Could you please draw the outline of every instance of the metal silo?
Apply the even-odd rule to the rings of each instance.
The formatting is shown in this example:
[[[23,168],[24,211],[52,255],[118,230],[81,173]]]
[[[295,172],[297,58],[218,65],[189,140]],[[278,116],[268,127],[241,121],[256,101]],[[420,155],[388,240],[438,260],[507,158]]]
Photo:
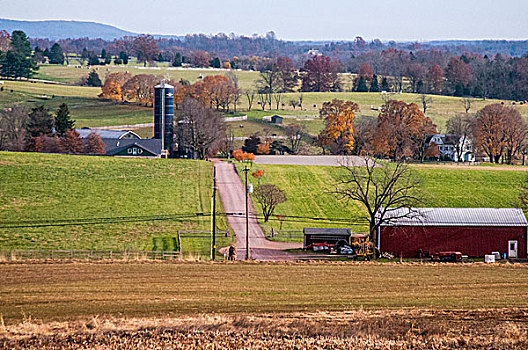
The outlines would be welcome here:
[[[173,146],[174,128],[173,124],[174,114],[174,87],[165,83],[164,79],[160,84],[155,87],[154,114],[154,139],[162,139],[162,152],[170,157],[173,153]]]

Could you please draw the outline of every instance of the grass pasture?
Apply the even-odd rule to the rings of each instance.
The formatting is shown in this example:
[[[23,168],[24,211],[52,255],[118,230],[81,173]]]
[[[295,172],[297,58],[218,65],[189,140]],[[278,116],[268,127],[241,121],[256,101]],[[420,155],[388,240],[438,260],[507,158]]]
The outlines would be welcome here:
[[[304,227],[348,227],[357,232],[365,232],[369,229],[366,224],[357,222],[365,213],[363,208],[357,203],[347,203],[337,198],[332,192],[335,184],[345,172],[338,167],[254,164],[251,171],[261,169],[266,171],[260,183],[273,183],[285,191],[288,201],[278,205],[275,213],[291,216],[313,217],[333,219],[350,219],[351,223],[291,218],[284,221],[281,230],[300,230]],[[420,189],[424,207],[518,207],[519,184],[526,178],[526,169],[517,166],[507,170],[476,166],[469,169],[464,167],[435,165],[428,166],[412,165],[411,169],[420,183]],[[260,223],[268,233],[272,227],[277,231],[280,227],[280,222],[273,216],[267,224]],[[258,203],[254,200],[255,210],[260,210]],[[250,181],[257,185],[256,181],[250,177]]]
[[[0,160],[0,250],[19,249],[91,249],[122,250],[172,250],[176,230],[210,230],[209,217],[196,216],[196,213],[210,212],[210,190],[212,186],[212,163],[200,161],[179,160],[143,159],[1,152]],[[209,240],[205,238],[182,238],[182,251],[198,256],[209,256]],[[218,230],[224,230],[228,227],[225,218],[219,217],[217,223]],[[229,245],[231,238],[219,238],[218,246]],[[87,220],[87,224],[79,225],[81,219]]]

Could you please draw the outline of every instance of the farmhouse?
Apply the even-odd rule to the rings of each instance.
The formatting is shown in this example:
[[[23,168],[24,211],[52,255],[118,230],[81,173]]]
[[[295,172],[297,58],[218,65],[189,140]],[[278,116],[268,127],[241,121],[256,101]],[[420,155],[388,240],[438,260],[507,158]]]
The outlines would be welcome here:
[[[429,146],[434,143],[438,146],[439,155],[438,156],[440,160],[446,160],[458,162],[458,161],[467,162],[475,162],[475,157],[473,151],[473,144],[469,138],[462,139],[461,137],[457,142],[457,138],[455,135],[443,134],[435,134],[428,137],[427,141],[427,145]],[[461,152],[460,159],[456,151],[458,141]]]
[[[409,209],[404,208],[389,211],[386,216],[393,219],[381,224],[378,233],[378,247],[381,252],[387,252],[397,256],[412,258],[422,256],[429,256],[434,253],[445,251],[458,251],[465,255],[472,257],[482,257],[493,252],[499,252],[513,259],[519,258],[527,259],[527,231],[528,225],[522,210],[513,208],[417,208],[411,209],[411,216],[405,218],[401,216],[409,213]]]
[[[309,246],[315,243],[321,243],[336,244],[341,241],[345,241],[347,245],[350,243],[350,239],[351,233],[350,229],[342,228],[303,228],[304,241],[303,248],[305,249]]]

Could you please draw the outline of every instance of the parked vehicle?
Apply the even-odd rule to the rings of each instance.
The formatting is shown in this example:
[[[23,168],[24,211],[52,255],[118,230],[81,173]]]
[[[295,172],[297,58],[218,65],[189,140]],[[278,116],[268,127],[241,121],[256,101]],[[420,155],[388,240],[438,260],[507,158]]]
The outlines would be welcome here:
[[[431,254],[431,261],[442,262],[462,262],[463,258],[463,256],[461,252],[455,251],[445,251],[441,252],[436,252]]]

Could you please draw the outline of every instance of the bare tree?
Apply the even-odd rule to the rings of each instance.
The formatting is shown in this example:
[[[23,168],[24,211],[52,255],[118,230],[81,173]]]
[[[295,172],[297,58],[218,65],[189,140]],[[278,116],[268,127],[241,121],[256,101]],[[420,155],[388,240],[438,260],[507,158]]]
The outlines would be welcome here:
[[[232,153],[235,148],[235,138],[233,129],[231,126],[227,126],[225,134],[221,144],[220,150],[225,157],[229,159]]]
[[[413,209],[420,201],[418,195],[418,183],[412,175],[408,166],[401,162],[386,164],[379,163],[377,159],[370,157],[364,157],[362,164],[342,165],[346,173],[336,186],[335,192],[337,196],[348,201],[357,201],[365,207],[370,228],[370,238],[376,244],[378,230],[381,225],[405,217],[417,217],[417,212]],[[409,210],[399,210],[404,208]]]
[[[295,110],[296,106],[297,108],[298,102],[299,101],[292,99],[290,100],[288,101],[290,102],[288,102],[291,107]]]
[[[293,123],[295,124],[290,124],[286,126],[285,130],[286,136],[287,136],[290,143],[290,147],[293,154],[297,154],[298,151],[301,144],[302,137],[304,133],[304,127],[301,125],[297,124]]]
[[[204,159],[209,155],[219,150],[221,143],[225,138],[225,124],[221,113],[207,108],[197,100],[191,98],[187,98],[183,101],[182,110],[178,119],[176,136],[178,134],[178,147],[183,147],[192,149],[195,158],[200,159]]]
[[[456,157],[458,162],[463,161],[462,156],[464,151],[464,147],[469,140],[472,134],[473,122],[473,118],[466,114],[467,115],[458,115],[451,118],[446,122],[446,129],[447,133],[451,135],[454,139]]]
[[[423,113],[426,114],[426,111],[430,105],[431,104],[433,103],[433,98],[425,94],[421,94],[420,97],[420,101],[422,105],[423,109]]]
[[[304,96],[302,93],[299,96],[299,100],[298,105],[300,108],[302,112],[303,109],[303,102]]]
[[[468,113],[472,105],[473,99],[470,97],[466,97],[461,100],[462,105],[463,104],[465,111],[466,115]]]
[[[282,94],[280,93],[275,93],[274,95],[273,93],[273,98],[276,105],[276,109],[278,112],[280,104],[282,98]]]
[[[234,113],[238,112],[237,111],[237,106],[239,101],[241,97],[241,90],[239,86],[239,82],[238,77],[232,70],[227,73],[227,77],[229,78],[230,86],[231,84],[229,91],[231,99],[233,106]]]
[[[15,151],[24,149],[24,145],[26,137],[26,129],[29,119],[30,108],[24,105],[16,105],[0,110],[0,150],[11,150]]]
[[[261,206],[264,218],[264,222],[268,222],[269,218],[273,213],[275,209],[278,204],[286,202],[287,198],[284,192],[280,188],[273,184],[266,184],[262,185],[258,185],[254,191],[254,195],[257,201]]]
[[[254,90],[246,90],[245,93],[246,96],[248,101],[248,111],[251,111],[252,106],[256,93]]]
[[[271,95],[266,93],[259,93],[257,94],[258,102],[262,110],[263,111],[264,111],[266,106],[268,103],[268,101],[271,105]]]

